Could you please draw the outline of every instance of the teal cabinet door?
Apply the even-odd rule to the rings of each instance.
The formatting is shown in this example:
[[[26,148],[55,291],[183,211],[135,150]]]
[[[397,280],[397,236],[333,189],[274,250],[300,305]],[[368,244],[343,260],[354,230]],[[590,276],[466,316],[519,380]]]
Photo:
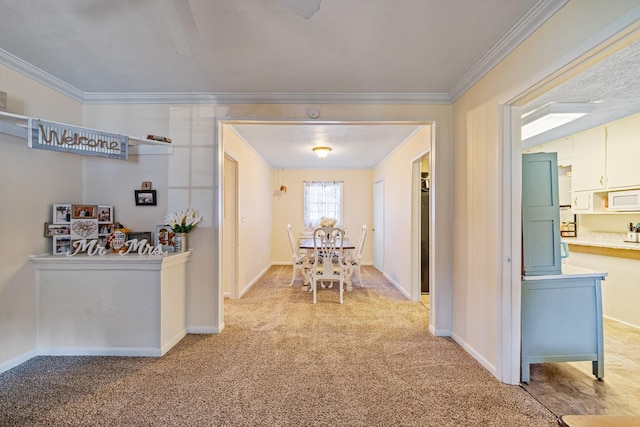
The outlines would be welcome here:
[[[522,174],[522,219],[523,259],[523,274],[529,276],[561,274],[560,231],[557,153],[534,153],[523,155]]]

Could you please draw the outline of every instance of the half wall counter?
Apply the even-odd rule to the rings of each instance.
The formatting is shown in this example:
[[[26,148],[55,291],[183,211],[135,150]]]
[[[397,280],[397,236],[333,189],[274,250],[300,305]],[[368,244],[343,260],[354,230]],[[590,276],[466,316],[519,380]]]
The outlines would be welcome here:
[[[51,255],[33,255],[29,257],[36,270],[37,317],[37,352],[41,355],[103,355],[126,356],[162,356],[186,335],[186,291],[187,265],[191,252],[162,255],[126,255],[110,254],[102,256],[77,255],[72,257]]]

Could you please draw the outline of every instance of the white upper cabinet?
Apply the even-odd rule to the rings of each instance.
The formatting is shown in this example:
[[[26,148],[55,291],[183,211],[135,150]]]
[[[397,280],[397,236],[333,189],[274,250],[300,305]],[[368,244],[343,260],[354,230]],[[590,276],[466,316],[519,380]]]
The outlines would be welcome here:
[[[573,145],[571,136],[564,138],[552,141],[533,147],[527,149],[523,151],[523,154],[538,153],[549,153],[556,152],[558,160],[558,167],[566,167],[572,165],[572,157]]]
[[[640,186],[640,115],[636,115],[631,117],[620,120],[607,125],[606,150],[607,187],[611,188],[636,187]]]
[[[572,182],[573,191],[596,190],[604,189],[606,185],[606,146],[605,127],[601,126],[573,135]]]

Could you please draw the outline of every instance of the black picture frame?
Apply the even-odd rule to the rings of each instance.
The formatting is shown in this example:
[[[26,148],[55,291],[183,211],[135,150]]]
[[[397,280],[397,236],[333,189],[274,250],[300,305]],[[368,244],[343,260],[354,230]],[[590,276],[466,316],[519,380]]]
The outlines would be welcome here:
[[[156,194],[156,190],[134,190],[135,198],[135,202],[136,206],[156,206],[157,204]]]

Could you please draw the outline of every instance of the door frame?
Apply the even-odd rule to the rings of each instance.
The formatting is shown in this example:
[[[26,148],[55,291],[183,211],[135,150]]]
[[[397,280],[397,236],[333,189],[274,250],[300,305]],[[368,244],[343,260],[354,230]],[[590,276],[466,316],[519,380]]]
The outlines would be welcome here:
[[[422,217],[421,198],[422,187],[421,178],[421,164],[425,157],[429,159],[430,171],[431,169],[431,150],[430,147],[412,160],[412,239],[411,243],[412,269],[412,294],[415,300],[419,300],[422,292],[421,287],[421,266],[422,262],[421,255],[422,250],[421,239]],[[432,229],[431,224],[432,212],[429,213],[429,239],[428,248],[430,255],[432,252]],[[434,284],[431,277],[431,257],[429,257],[429,274],[430,294],[431,292],[431,285]],[[432,192],[429,190],[429,210],[431,211],[432,207]]]
[[[384,209],[385,205],[384,200],[384,179],[382,178],[373,183],[373,225],[371,231],[373,235],[373,266],[380,271],[384,273]],[[380,195],[376,193],[376,188],[379,184]],[[379,219],[375,215],[380,215]]]
[[[238,202],[239,198],[238,189],[239,189],[238,176],[239,162],[234,158],[225,152],[224,154],[223,191],[224,202],[231,200],[231,206],[227,206],[227,203],[223,203],[222,213],[223,215],[222,242],[222,247],[226,249],[228,245],[232,250],[222,250],[222,256],[223,260],[221,265],[226,266],[221,269],[223,276],[227,278],[230,282],[229,289],[229,298],[234,299],[239,298],[238,279],[238,215],[239,209]],[[233,170],[229,171],[226,166],[233,164]],[[233,178],[230,183],[227,178]]]
[[[521,124],[521,107],[525,105],[547,91],[640,39],[640,7],[636,10],[622,17],[587,42],[566,54],[537,76],[525,84],[507,94],[503,100],[498,102],[501,120],[500,140],[502,159],[502,205],[503,219],[502,224],[503,246],[502,250],[501,321],[499,360],[497,366],[497,376],[503,382],[510,384],[520,384],[521,347],[521,300],[520,283],[522,263],[520,251],[522,243],[521,233],[522,167],[522,144],[520,132]]]

